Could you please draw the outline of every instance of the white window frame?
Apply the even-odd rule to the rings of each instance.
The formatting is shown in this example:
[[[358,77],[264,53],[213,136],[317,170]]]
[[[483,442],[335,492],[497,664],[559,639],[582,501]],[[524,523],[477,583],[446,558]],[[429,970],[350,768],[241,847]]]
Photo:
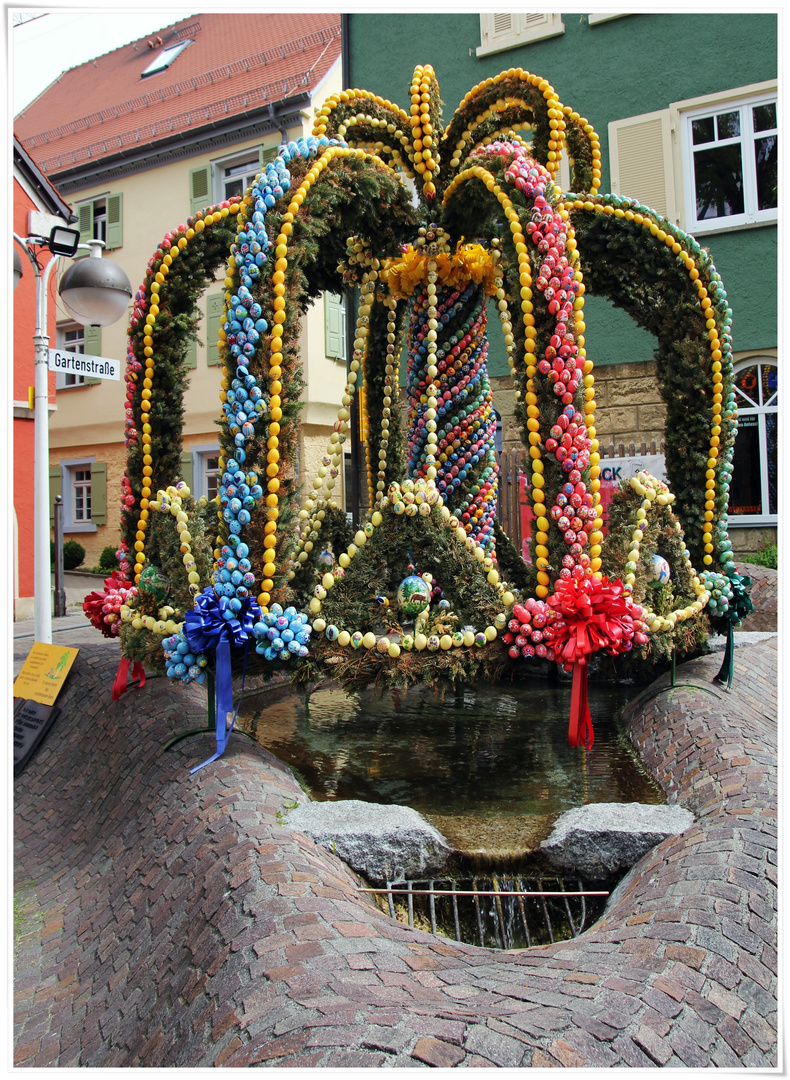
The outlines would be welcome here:
[[[64,532],[73,533],[86,532],[98,532],[98,526],[90,520],[74,521],[74,503],[76,486],[75,479],[76,472],[93,466],[96,460],[94,456],[74,459],[64,459],[60,461],[62,480],[62,495],[64,511]]]
[[[84,355],[84,326],[77,323],[57,325],[56,334],[57,347],[65,351]],[[59,391],[85,385],[85,375],[57,371],[56,376],[56,390]],[[81,332],[82,341],[67,342],[67,334]]]
[[[262,157],[271,152],[279,150],[280,143],[271,146],[265,146],[257,145],[229,156],[211,161],[210,166],[212,193],[216,204],[230,197],[225,194],[224,184],[229,178],[224,175],[226,169],[231,169],[235,166],[249,165],[243,175],[242,196],[265,165],[261,165]]]
[[[778,435],[778,404],[764,404],[751,407],[738,407],[739,416],[756,415],[758,419],[758,440],[760,459],[761,503],[763,507],[770,506],[767,463],[767,437],[765,417],[770,413],[777,416],[777,437]],[[728,514],[728,528],[764,525],[776,525],[778,521],[778,514],[764,513],[760,514]],[[737,361],[734,366],[734,377],[736,381],[740,372],[750,367],[761,365],[774,366],[778,370],[778,357],[762,354],[756,354]],[[778,398],[778,386],[773,399]]]
[[[528,13],[515,12],[501,13],[488,13],[480,14],[480,30],[481,44],[475,49],[478,57],[486,56],[564,33],[565,29],[561,14],[548,12]]]
[[[192,495],[197,499],[203,496],[208,497],[208,486],[207,481],[208,471],[208,460],[213,457],[220,457],[222,452],[218,443],[196,445],[191,447],[193,461],[193,486]],[[221,481],[221,470],[218,474],[218,488]]]
[[[777,100],[777,84],[774,80],[734,88],[718,93],[671,103],[666,108],[653,112],[623,117],[608,123],[611,189],[614,193],[639,199],[695,236],[777,224],[777,211],[772,209],[755,213],[753,220],[747,220],[747,215],[696,222],[696,201],[690,169],[691,120],[738,107],[759,105]],[[631,177],[644,177],[645,185],[642,191]]]
[[[755,106],[773,103],[779,105],[776,83],[767,83],[670,104],[670,114],[678,143],[682,174],[681,186],[685,210],[683,227],[694,236],[776,223],[778,219],[778,208],[771,208],[761,211],[757,210],[757,192],[754,165],[754,134],[750,110]],[[692,126],[694,120],[740,109],[742,158],[744,169],[744,213],[725,217],[698,220],[696,214],[696,194],[694,180]]]
[[[587,14],[588,24],[591,26],[607,21],[622,17],[633,13],[627,12],[605,12],[600,12]]]
[[[225,193],[224,183],[235,178],[225,176],[225,171],[234,167],[249,166],[241,175],[242,181],[242,196],[260,171],[260,151],[257,146],[249,150],[225,159],[211,162],[213,194],[217,203],[229,198]]]

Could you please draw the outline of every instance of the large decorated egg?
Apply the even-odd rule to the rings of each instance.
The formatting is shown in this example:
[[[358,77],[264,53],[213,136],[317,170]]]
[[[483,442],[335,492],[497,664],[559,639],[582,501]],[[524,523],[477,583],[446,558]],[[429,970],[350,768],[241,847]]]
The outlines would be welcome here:
[[[140,592],[150,595],[159,605],[163,604],[169,591],[169,586],[165,579],[162,578],[158,569],[153,564],[145,568],[140,576],[138,587]]]
[[[410,575],[403,580],[398,589],[397,598],[399,607],[405,614],[413,616],[417,615],[429,607],[431,595],[431,588],[422,578],[416,575]]]
[[[659,587],[668,583],[670,579],[671,573],[667,560],[658,554],[654,554],[651,563],[652,578],[651,583],[654,587]]]

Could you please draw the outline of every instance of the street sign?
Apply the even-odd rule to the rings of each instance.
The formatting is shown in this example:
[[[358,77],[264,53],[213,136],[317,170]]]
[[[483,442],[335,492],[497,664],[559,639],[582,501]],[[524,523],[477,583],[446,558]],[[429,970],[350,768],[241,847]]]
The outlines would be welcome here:
[[[48,353],[48,370],[109,380],[120,381],[121,364],[118,360],[97,356],[68,352],[64,350],[49,348]]]

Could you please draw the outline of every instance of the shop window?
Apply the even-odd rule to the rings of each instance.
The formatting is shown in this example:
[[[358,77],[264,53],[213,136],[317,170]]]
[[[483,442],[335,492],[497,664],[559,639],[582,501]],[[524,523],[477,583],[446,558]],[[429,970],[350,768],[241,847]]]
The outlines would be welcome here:
[[[775,362],[767,360],[750,360],[741,364],[735,371],[735,393],[738,412],[738,430],[734,449],[733,470],[728,511],[731,524],[768,524],[777,522],[777,468],[778,392],[777,369]]]

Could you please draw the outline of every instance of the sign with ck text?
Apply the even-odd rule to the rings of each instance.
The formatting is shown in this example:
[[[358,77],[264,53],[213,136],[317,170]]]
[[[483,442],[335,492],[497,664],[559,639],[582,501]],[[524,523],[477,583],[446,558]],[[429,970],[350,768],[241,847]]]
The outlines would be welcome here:
[[[52,371],[89,377],[119,381],[121,368],[120,361],[104,357],[68,352],[64,350],[49,348],[48,353],[48,369]]]

